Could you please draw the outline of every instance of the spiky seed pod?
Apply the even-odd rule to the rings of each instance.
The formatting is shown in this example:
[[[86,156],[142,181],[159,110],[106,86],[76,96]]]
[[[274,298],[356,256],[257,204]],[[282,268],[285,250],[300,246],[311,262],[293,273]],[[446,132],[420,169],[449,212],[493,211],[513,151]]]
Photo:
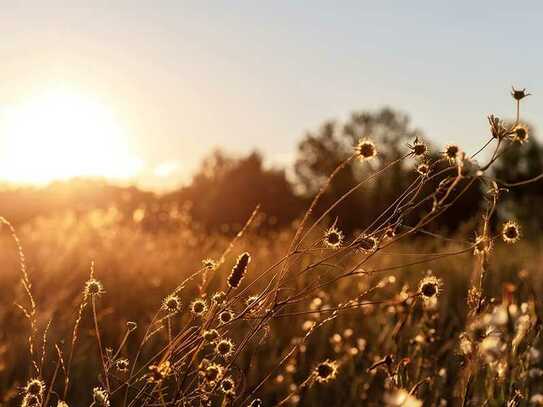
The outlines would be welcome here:
[[[166,297],[163,301],[162,305],[162,309],[172,314],[178,312],[181,308],[181,302],[178,296],[171,294]]]
[[[207,304],[205,300],[199,298],[199,299],[194,300],[191,304],[190,309],[191,307],[191,312],[196,316],[201,316],[206,312],[207,308]]]
[[[361,139],[355,148],[355,153],[357,157],[361,160],[365,160],[373,158],[377,155],[377,150],[375,145],[372,141],[365,139]]]
[[[128,371],[129,363],[129,361],[125,358],[120,359],[116,360],[115,365],[116,370],[123,373]]]
[[[21,407],[39,407],[41,403],[39,397],[33,394],[26,394],[23,399],[21,405]]]
[[[222,392],[228,395],[232,395],[235,394],[235,383],[231,377],[227,377],[221,381],[220,387]]]
[[[419,286],[418,292],[421,297],[423,301],[423,305],[428,308],[434,308],[437,304],[437,298],[441,292],[443,283],[442,284],[442,280],[430,274],[425,277],[420,281]]]
[[[513,87],[512,86],[512,90],[511,94],[514,99],[518,101],[519,101],[525,97],[530,96],[531,94],[526,92],[526,90],[525,88],[520,90],[518,90]]]
[[[224,357],[229,357],[232,352],[234,347],[232,341],[228,339],[222,339],[217,343],[216,348],[216,352],[220,355]]]
[[[445,146],[443,153],[444,157],[450,162],[452,163],[456,162],[456,161],[460,154],[460,149],[457,145],[451,144]]]
[[[93,399],[94,403],[98,406],[104,407],[108,407],[110,406],[109,395],[107,391],[101,387],[95,387],[93,390]]]
[[[529,137],[528,132],[528,127],[527,127],[523,125],[517,125],[513,130],[514,135],[513,139],[521,144],[527,141]]]
[[[428,150],[428,148],[426,144],[420,141],[417,137],[413,143],[412,145],[408,145],[409,149],[410,148],[413,155],[420,158],[421,157],[427,154]]]
[[[502,239],[507,243],[512,244],[517,242],[520,238],[520,229],[518,225],[513,221],[508,221],[503,225],[502,232]]]
[[[419,163],[416,168],[416,170],[419,174],[423,176],[427,176],[429,174],[430,170],[430,166],[426,163]]]
[[[245,252],[239,256],[236,262],[228,279],[228,285],[232,288],[237,288],[240,284],[246,273],[249,264],[251,260],[249,253]]]
[[[210,329],[203,332],[203,336],[204,340],[208,342],[212,342],[219,337],[219,335],[218,331],[214,329]]]
[[[344,238],[343,233],[336,228],[334,227],[330,227],[325,233],[323,239],[325,245],[331,248],[336,249],[340,247],[342,243]]]
[[[234,317],[234,315],[232,311],[228,310],[223,310],[219,315],[219,319],[221,323],[225,324],[231,321]]]
[[[91,296],[91,297],[98,296],[104,293],[105,292],[103,288],[103,286],[101,282],[93,278],[91,278],[85,283],[84,294],[84,295],[88,297]]]
[[[36,396],[40,398],[42,397],[45,389],[45,385],[43,381],[42,380],[37,378],[33,378],[28,381],[23,391],[27,394]]]
[[[159,383],[165,379],[166,377],[170,375],[172,371],[171,364],[169,361],[165,361],[157,365],[152,365],[148,367],[149,371],[147,378],[148,383]]]
[[[338,365],[336,361],[325,360],[325,361],[318,364],[314,371],[316,381],[320,383],[326,383],[332,380],[336,377],[338,369]]]

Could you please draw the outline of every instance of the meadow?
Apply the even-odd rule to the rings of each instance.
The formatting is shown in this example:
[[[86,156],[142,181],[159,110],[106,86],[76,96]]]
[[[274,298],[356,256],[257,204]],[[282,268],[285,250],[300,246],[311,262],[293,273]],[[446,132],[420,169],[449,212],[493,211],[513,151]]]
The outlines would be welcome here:
[[[540,176],[512,184],[494,178],[491,167],[508,151],[520,148],[528,137],[528,129],[520,123],[520,106],[526,92],[513,90],[517,119],[510,125],[490,115],[490,137],[481,143],[486,159],[467,154],[457,145],[447,145],[436,158],[430,158],[427,145],[415,138],[399,158],[389,162],[380,159],[380,145],[364,137],[353,148],[353,152],[322,181],[306,212],[291,224],[275,230],[265,229],[266,217],[257,207],[235,234],[207,233],[184,214],[174,210],[167,215],[176,219],[176,230],[150,231],[143,227],[144,214],[136,210],[128,223],[115,207],[83,213],[75,212],[39,217],[14,228],[8,220],[1,217],[0,406],[274,406],[278,405],[325,406],[492,406],[543,405],[541,342],[542,253],[540,240],[524,238],[524,226],[513,219],[497,222],[496,214],[506,190],[539,182]],[[331,211],[345,203],[351,194],[408,160],[416,176],[373,221],[360,230],[343,232]],[[473,184],[479,186],[486,200],[479,215],[452,232],[430,227],[462,201],[464,195]],[[368,174],[325,209],[319,206],[320,198],[348,166],[361,166]]]

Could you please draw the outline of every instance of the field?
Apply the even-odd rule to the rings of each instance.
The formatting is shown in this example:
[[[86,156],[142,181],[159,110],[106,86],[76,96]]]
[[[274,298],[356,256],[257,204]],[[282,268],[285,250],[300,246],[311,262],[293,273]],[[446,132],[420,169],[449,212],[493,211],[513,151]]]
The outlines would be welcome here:
[[[0,340],[0,390],[2,405],[81,406],[195,406],[206,405],[399,406],[446,405],[489,406],[543,404],[540,314],[543,291],[541,241],[523,238],[523,226],[511,221],[495,221],[503,187],[517,187],[498,183],[488,171],[506,149],[518,148],[527,138],[518,118],[511,127],[493,120],[489,159],[477,164],[455,146],[448,146],[435,161],[425,161],[426,146],[416,140],[399,160],[381,163],[351,191],[378,177],[388,177],[387,171],[404,159],[416,159],[418,175],[374,221],[362,230],[344,233],[329,212],[349,197],[349,191],[322,211],[318,200],[346,166],[363,165],[377,156],[379,147],[366,139],[325,179],[305,213],[291,225],[272,230],[261,227],[267,220],[256,208],[234,235],[194,228],[191,218],[169,213],[178,220],[174,230],[150,231],[143,227],[142,214],[136,211],[128,223],[116,208],[39,217],[15,228],[2,217]],[[486,202],[477,217],[466,220],[454,233],[431,226],[450,212],[474,183],[481,188]],[[522,94],[513,94],[519,104]]]

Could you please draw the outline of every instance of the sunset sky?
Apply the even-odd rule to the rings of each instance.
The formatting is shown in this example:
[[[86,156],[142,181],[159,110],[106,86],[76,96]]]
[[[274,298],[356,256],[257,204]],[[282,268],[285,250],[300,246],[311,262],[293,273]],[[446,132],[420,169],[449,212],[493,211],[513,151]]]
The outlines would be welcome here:
[[[315,129],[327,118],[346,118],[352,110],[374,109],[387,104],[410,114],[414,123],[439,145],[455,141],[471,152],[487,138],[486,114],[513,115],[514,107],[508,93],[512,84],[532,91],[522,115],[537,126],[543,121],[543,56],[541,52],[543,6],[542,2],[404,1],[389,2],[343,1],[270,1],[91,1],[28,1],[2,0],[0,8],[0,181],[39,183],[79,175],[98,175],[137,182],[144,187],[165,188],[187,180],[201,158],[216,145],[236,154],[258,148],[271,164],[288,164],[304,131]]]

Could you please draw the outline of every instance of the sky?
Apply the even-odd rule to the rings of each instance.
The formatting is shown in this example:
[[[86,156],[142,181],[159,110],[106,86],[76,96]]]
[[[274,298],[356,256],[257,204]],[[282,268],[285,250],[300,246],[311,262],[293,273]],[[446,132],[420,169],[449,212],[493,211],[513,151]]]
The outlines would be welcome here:
[[[329,119],[346,120],[351,112],[390,106],[410,114],[413,123],[438,145],[455,142],[470,152],[488,139],[486,115],[512,116],[515,110],[509,93],[511,86],[525,87],[533,94],[523,106],[522,116],[537,127],[543,120],[543,54],[541,50],[543,2],[430,1],[212,1],[28,1],[0,0],[0,180],[41,183],[67,175],[102,175],[156,189],[169,188],[186,181],[211,149],[219,146],[237,155],[257,148],[271,165],[289,165],[302,136]]]

